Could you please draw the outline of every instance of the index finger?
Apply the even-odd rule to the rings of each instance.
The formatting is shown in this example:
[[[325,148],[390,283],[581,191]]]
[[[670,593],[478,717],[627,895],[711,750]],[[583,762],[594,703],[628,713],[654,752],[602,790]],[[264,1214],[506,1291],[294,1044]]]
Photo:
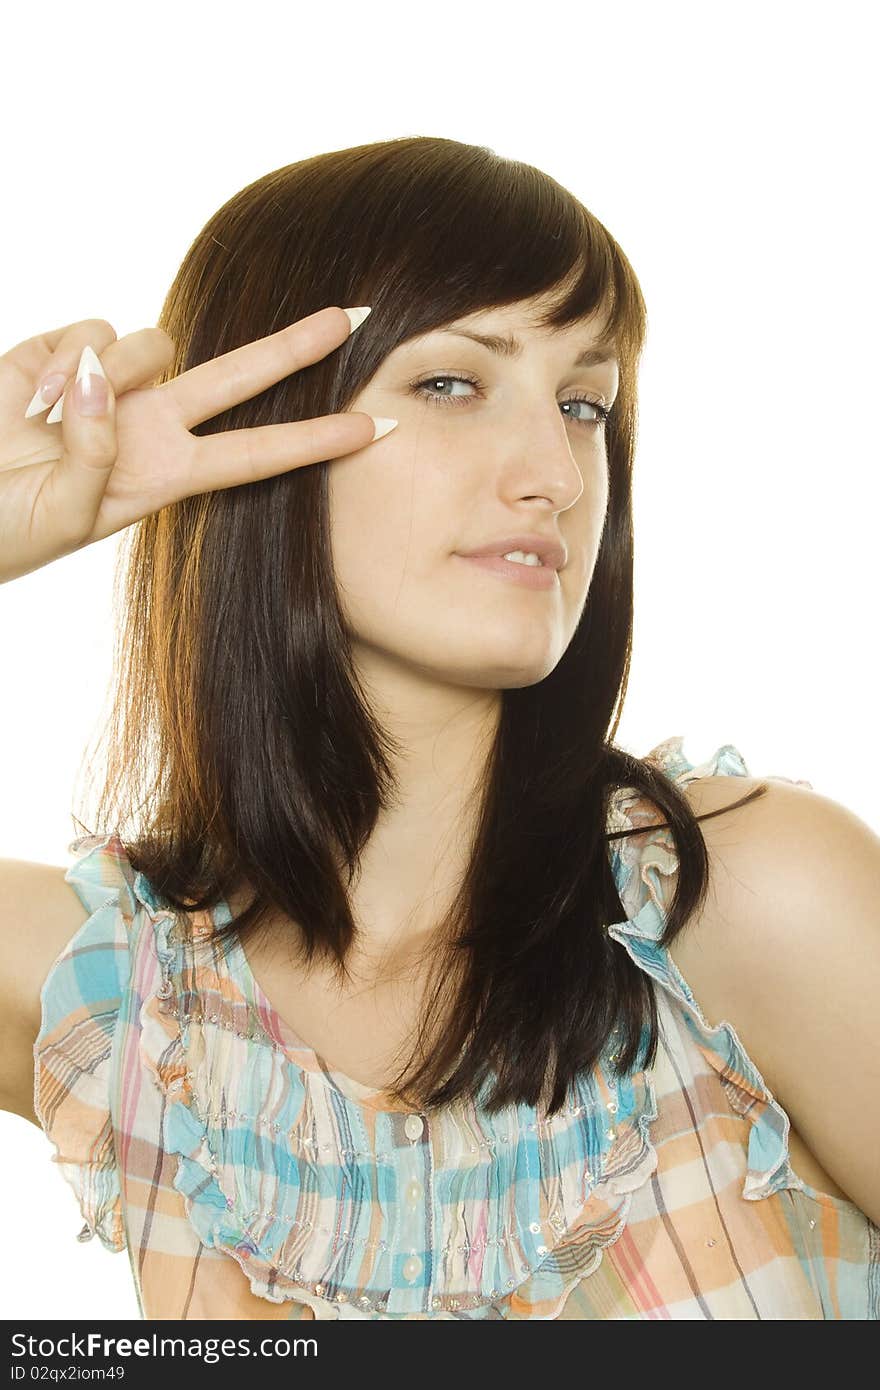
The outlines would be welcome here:
[[[342,307],[329,306],[272,334],[249,343],[192,368],[155,388],[168,395],[187,429],[213,417],[241,402],[250,399],[288,375],[318,360],[346,340],[352,330],[351,319]]]

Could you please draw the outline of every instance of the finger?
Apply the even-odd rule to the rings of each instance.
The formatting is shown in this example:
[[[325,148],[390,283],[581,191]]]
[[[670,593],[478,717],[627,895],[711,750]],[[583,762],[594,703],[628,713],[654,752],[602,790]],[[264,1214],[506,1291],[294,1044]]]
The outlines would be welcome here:
[[[91,319],[90,320],[78,321],[34,335],[18,343],[10,352],[15,353],[31,351],[44,355],[47,349],[51,352],[56,351],[66,336],[78,329],[95,332],[108,331],[115,337],[115,332],[105,320]]]
[[[188,496],[259,480],[310,464],[335,458],[365,447],[374,441],[376,426],[374,418],[362,411],[317,417],[302,421],[244,429],[207,436],[193,436],[192,466]]]
[[[351,320],[342,308],[330,306],[287,326],[278,332],[249,343],[190,369],[157,388],[171,399],[185,428],[189,429],[258,394],[302,367],[315,362],[345,341],[351,331]]]
[[[66,395],[67,407],[62,419],[62,456],[48,476],[39,493],[35,507],[35,521],[48,534],[75,541],[90,535],[117,455],[116,419],[116,402],[112,384],[102,371],[100,359],[89,347],[83,351],[80,372],[88,403],[79,406],[73,389]],[[102,379],[107,394],[104,408],[96,411]]]
[[[34,391],[26,412],[26,419],[40,414],[55,403],[76,371],[82,349],[88,342],[99,356],[116,337],[115,330],[107,321],[91,318],[25,341],[3,357],[16,366]],[[52,388],[42,393],[40,388],[47,378],[52,378]]]
[[[107,339],[107,335],[93,328],[84,332],[78,324],[75,331],[60,344],[40,373],[41,383],[52,377],[64,378],[64,384],[51,391],[41,391],[39,386],[27,409],[33,416],[54,405],[56,409],[46,423],[54,423],[63,418],[66,397],[72,387],[83,347],[90,346],[99,357],[116,396],[152,380],[165,370],[173,359],[174,344],[166,332],[156,326],[139,330],[118,339]],[[63,392],[65,399],[59,406],[57,401]]]
[[[100,355],[102,364],[108,377],[112,382],[117,397],[126,391],[153,380],[168,368],[174,357],[175,344],[166,331],[158,327],[152,326],[128,334],[111,343]]]

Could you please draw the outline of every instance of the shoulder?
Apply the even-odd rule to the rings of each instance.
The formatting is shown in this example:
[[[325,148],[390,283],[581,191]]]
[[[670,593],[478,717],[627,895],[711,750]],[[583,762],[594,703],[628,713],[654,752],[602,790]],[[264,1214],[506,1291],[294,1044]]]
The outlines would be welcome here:
[[[40,1025],[40,990],[52,964],[89,915],[65,876],[65,867],[3,858],[0,862],[0,1107],[33,1119],[31,1100],[33,1089],[33,1043]]]
[[[876,1001],[880,993],[880,837],[850,809],[812,789],[776,779],[714,777],[691,783],[685,794],[698,816],[729,804],[764,781],[768,791],[740,809],[699,822],[710,860],[710,888],[705,907],[674,941],[669,951],[711,1022],[732,1022],[772,1091],[823,1166],[872,1220],[880,1223],[880,1186],[873,1157],[880,1149],[880,1051],[876,1046]]]
[[[37,1025],[40,1011],[40,990],[53,962],[90,914],[70,883],[65,881],[66,867],[40,863],[0,859],[0,951],[2,958],[3,1001],[28,1022]]]
[[[866,949],[880,940],[878,893],[880,889],[880,837],[849,808],[804,786],[772,778],[720,776],[692,781],[684,792],[694,813],[708,818],[700,822],[710,861],[710,899],[717,912],[707,914],[703,929],[724,934],[725,945],[746,963],[755,963],[754,947],[760,947],[773,958],[795,945],[809,956],[811,947],[826,947],[839,933],[834,921],[844,913],[852,913],[853,925],[849,929]],[[727,807],[763,784],[766,792],[725,814]],[[686,939],[693,929],[689,926],[682,935]]]

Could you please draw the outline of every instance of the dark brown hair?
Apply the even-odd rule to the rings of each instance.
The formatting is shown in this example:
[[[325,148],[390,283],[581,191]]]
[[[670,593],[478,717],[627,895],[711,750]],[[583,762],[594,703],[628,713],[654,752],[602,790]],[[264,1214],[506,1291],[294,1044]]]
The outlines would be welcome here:
[[[633,787],[664,813],[681,864],[663,938],[668,945],[705,900],[709,884],[707,847],[685,795],[657,766],[614,745],[627,685],[633,626],[632,472],[637,416],[637,370],[646,328],[645,304],[633,268],[613,238],[577,198],[544,172],[481,147],[442,138],[406,137],[317,155],[267,174],[235,195],[208,221],[185,255],[158,320],[177,345],[166,379],[330,305],[372,305],[368,322],[335,352],[193,430],[200,435],[343,411],[397,345],[467,314],[552,293],[547,328],[598,315],[617,349],[620,388],[606,430],[610,500],[586,606],[568,649],[551,674],[532,686],[504,690],[470,862],[452,909],[438,926],[433,957],[435,987],[413,1047],[393,1086],[398,1098],[423,1110],[478,1091],[489,1109],[549,1099],[548,1114],[558,1111],[575,1074],[595,1064],[616,1028],[619,1071],[652,1064],[658,1042],[652,984],[604,929],[624,916],[609,863],[608,800],[616,788]],[[96,823],[116,828],[134,867],[178,913],[214,907],[239,883],[252,889],[250,904],[215,939],[252,932],[271,918],[300,926],[307,950],[331,962],[342,978],[355,929],[346,893],[381,810],[394,795],[394,741],[373,715],[358,682],[331,564],[326,462],[275,477],[185,499],[132,526],[119,553],[115,699],[105,731],[111,746]]]

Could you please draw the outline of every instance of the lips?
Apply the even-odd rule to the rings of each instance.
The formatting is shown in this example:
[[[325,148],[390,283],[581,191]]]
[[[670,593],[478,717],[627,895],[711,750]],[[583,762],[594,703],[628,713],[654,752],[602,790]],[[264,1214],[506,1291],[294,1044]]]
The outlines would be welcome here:
[[[543,566],[557,570],[562,569],[567,561],[567,552],[563,543],[556,539],[538,534],[520,534],[492,540],[471,549],[461,549],[455,553],[467,558],[500,557],[512,551],[537,554]]]
[[[557,570],[551,565],[529,565],[518,562],[505,560],[502,556],[492,554],[487,556],[454,555],[474,570],[481,571],[502,580],[530,590],[543,591],[560,591],[560,580]]]

